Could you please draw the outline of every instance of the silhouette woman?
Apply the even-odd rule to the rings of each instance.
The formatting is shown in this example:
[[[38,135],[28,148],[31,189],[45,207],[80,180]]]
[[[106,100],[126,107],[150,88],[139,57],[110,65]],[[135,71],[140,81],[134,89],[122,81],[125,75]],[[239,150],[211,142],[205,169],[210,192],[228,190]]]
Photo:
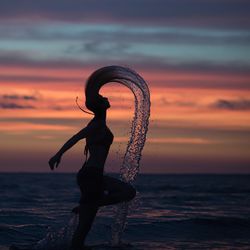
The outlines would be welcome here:
[[[72,239],[72,250],[92,249],[84,245],[85,240],[93,222],[99,207],[114,204],[121,202],[129,201],[135,197],[136,193],[135,189],[131,185],[112,177],[103,175],[104,165],[109,152],[110,147],[113,141],[114,136],[106,124],[106,113],[108,108],[110,108],[110,104],[107,98],[98,94],[92,95],[88,95],[86,90],[87,86],[85,90],[86,100],[86,107],[94,113],[94,118],[90,121],[86,127],[81,130],[67,141],[62,147],[49,161],[49,164],[52,171],[59,164],[63,154],[80,140],[86,138],[86,144],[84,152],[86,155],[86,160],[82,167],[77,174],[77,182],[81,192],[80,205],[72,210],[79,213],[79,222]],[[88,159],[88,151],[90,155]]]

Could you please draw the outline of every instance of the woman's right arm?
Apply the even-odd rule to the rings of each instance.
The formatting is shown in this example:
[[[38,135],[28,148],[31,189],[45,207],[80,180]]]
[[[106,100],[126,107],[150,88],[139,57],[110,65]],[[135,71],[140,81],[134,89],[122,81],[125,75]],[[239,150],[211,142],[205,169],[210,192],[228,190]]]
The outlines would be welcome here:
[[[80,140],[86,138],[87,136],[88,135],[93,132],[94,128],[95,130],[94,126],[87,126],[81,130],[76,134],[69,139],[62,147],[48,162],[51,169],[52,171],[55,167],[57,168],[60,162],[62,155],[69,149],[73,146]]]

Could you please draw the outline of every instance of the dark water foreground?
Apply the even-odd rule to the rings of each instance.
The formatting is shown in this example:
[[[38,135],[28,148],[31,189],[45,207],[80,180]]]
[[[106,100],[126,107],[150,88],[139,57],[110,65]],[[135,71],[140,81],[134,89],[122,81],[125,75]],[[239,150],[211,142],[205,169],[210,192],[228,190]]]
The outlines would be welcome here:
[[[124,245],[117,249],[145,250],[182,249],[250,249],[250,175],[140,175],[135,185],[139,193],[137,202],[131,210],[124,236]],[[23,246],[31,245],[44,238],[48,232],[58,231],[72,219],[71,209],[77,204],[79,197],[79,192],[75,183],[75,174],[7,174],[0,174],[0,249],[5,249],[12,244]],[[99,245],[93,249],[113,249],[109,243],[111,235],[110,231],[113,215],[112,207],[100,209],[87,243]]]

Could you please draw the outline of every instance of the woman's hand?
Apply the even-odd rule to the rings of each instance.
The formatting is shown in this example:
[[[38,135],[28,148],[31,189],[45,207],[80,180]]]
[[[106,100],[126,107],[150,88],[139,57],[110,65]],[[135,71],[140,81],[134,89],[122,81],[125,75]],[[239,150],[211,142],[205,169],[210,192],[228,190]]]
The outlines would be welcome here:
[[[51,158],[48,163],[49,163],[49,165],[52,171],[53,170],[55,169],[53,168],[57,168],[61,160],[61,156],[60,156],[56,154],[56,155]]]

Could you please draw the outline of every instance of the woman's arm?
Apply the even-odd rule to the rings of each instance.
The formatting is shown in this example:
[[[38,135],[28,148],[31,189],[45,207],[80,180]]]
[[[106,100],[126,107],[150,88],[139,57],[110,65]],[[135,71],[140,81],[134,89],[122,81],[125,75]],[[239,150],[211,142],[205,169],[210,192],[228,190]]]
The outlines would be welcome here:
[[[80,131],[69,139],[62,147],[48,162],[51,169],[52,171],[55,167],[57,168],[60,162],[62,155],[69,149],[73,146],[80,140],[87,137],[92,131],[93,133],[94,127],[92,126],[87,126]]]

